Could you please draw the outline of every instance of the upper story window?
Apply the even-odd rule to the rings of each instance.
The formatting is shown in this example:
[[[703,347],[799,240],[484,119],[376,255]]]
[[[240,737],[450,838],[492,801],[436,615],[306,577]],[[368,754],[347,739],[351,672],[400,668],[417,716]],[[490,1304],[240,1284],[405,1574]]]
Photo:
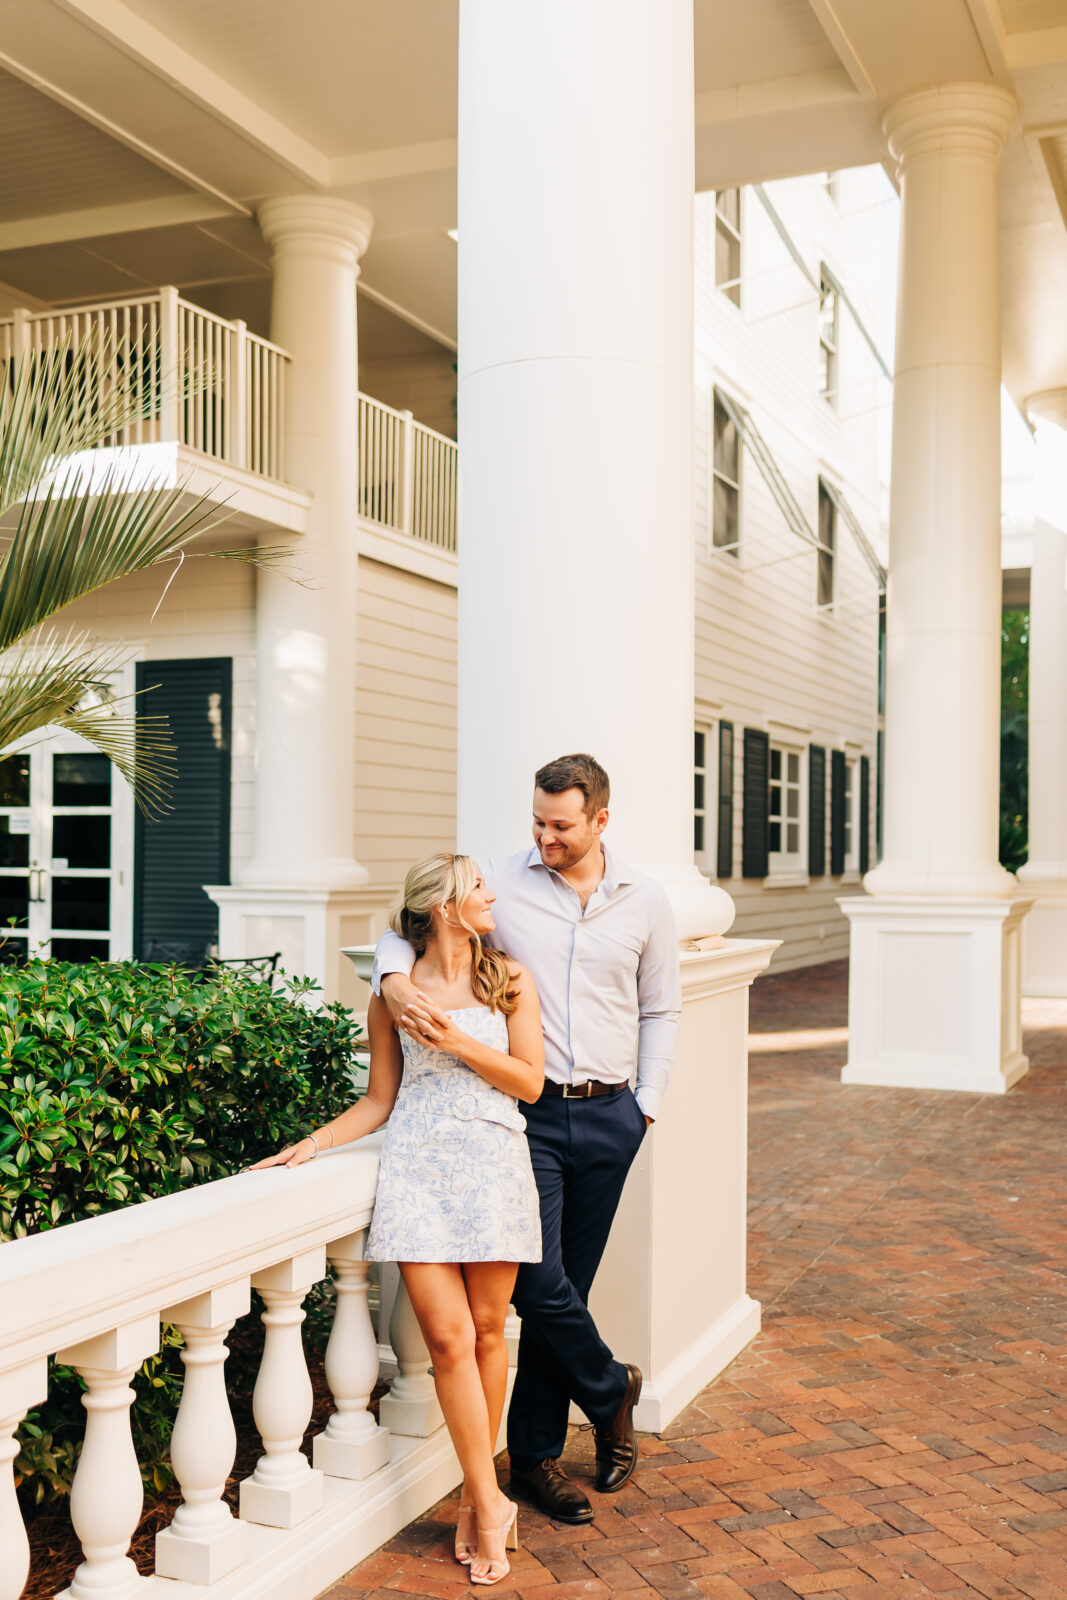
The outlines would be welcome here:
[[[741,189],[735,188],[715,191],[715,284],[737,307],[741,302]]]
[[[829,403],[836,406],[838,386],[838,350],[839,292],[833,279],[823,267],[820,274],[819,332],[819,380],[820,392]]]
[[[837,514],[836,505],[824,482],[820,478],[818,488],[818,527],[819,549],[817,559],[817,604],[820,609],[833,606],[835,595],[836,527]]]
[[[712,529],[712,544],[737,557],[739,549],[740,527],[740,464],[741,442],[737,427],[721,398],[719,391],[713,391]]]
[[[802,751],[772,742],[769,753],[770,766],[768,799],[768,840],[770,873],[793,872],[804,869],[802,816]]]
[[[709,786],[711,744],[710,729],[707,724],[697,724],[694,733],[694,853],[700,863],[709,848],[710,833],[709,804]]]

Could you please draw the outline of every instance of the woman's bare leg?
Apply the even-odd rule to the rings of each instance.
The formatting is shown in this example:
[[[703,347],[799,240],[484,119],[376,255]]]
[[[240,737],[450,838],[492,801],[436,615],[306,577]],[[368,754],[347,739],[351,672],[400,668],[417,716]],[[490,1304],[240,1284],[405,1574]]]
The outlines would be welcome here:
[[[490,1440],[495,1450],[506,1399],[508,1362],[504,1326],[517,1275],[517,1264],[508,1262],[464,1263],[462,1268],[476,1336],[475,1354],[487,1406]]]

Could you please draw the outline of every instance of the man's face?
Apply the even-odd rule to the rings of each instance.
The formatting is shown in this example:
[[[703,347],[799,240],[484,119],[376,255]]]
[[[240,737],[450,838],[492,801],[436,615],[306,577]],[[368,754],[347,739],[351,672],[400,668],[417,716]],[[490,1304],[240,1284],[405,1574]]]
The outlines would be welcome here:
[[[577,865],[594,847],[608,820],[608,813],[605,809],[591,817],[585,811],[586,798],[580,789],[573,788],[558,794],[547,794],[539,788],[535,790],[533,805],[533,836],[543,863],[557,871],[564,871]]]

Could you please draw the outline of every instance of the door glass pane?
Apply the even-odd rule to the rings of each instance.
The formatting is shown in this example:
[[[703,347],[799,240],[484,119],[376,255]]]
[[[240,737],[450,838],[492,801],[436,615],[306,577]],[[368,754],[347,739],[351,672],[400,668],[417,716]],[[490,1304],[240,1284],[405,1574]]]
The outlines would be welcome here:
[[[54,938],[48,948],[48,954],[54,959],[77,963],[83,963],[96,959],[107,960],[109,956],[109,943],[107,939],[69,938]]]
[[[52,881],[52,927],[63,929],[109,929],[111,878],[54,877]]]
[[[25,806],[29,804],[29,754],[17,754],[0,759],[0,806]]]
[[[111,820],[110,816],[56,815],[53,820],[52,857],[65,858],[70,868],[108,868],[110,864],[111,834]],[[0,850],[3,842],[0,836]]]
[[[53,804],[57,806],[109,806],[111,802],[111,763],[106,756],[87,753],[56,754],[53,758]]]
[[[28,877],[2,877],[0,881],[0,937],[7,930],[10,919],[15,918],[15,927],[26,927],[28,923],[29,885]]]
[[[12,834],[10,830],[11,817],[0,814],[0,866],[9,867],[27,867],[29,862],[29,833]]]

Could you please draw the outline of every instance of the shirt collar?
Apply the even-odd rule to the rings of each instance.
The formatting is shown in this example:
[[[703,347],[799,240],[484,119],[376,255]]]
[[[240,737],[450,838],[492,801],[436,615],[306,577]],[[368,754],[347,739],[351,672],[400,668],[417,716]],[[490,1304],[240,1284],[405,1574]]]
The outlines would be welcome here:
[[[604,876],[600,886],[609,897],[618,887],[634,882],[632,870],[614,854],[608,846],[602,842],[605,865]],[[547,868],[541,859],[536,845],[531,848],[527,858],[527,867],[531,869],[552,870]]]

